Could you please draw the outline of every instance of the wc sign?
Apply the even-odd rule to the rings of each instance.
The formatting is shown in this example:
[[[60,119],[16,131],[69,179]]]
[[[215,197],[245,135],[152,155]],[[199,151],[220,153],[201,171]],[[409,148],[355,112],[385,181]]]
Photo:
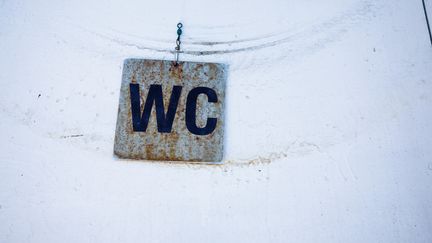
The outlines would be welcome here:
[[[227,66],[223,64],[213,63],[181,62],[176,65],[171,61],[136,59],[127,59],[124,63],[117,122],[114,148],[114,152],[119,158],[153,160],[218,162],[222,160],[223,152],[224,107],[225,85],[227,74]]]

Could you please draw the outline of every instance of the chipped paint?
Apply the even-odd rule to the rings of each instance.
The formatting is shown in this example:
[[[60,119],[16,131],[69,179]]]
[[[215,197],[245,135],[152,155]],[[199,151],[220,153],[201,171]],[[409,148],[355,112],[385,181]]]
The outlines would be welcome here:
[[[213,63],[181,62],[176,65],[171,61],[136,59],[127,59],[124,64],[120,97],[116,133],[115,138],[114,153],[121,158],[172,161],[199,161],[214,162],[221,161],[223,156],[224,105],[225,83],[227,76],[227,66],[223,64]],[[167,111],[173,86],[182,86],[181,94],[170,133],[160,133],[157,129],[156,113],[154,105],[152,108],[146,132],[138,132],[133,130],[131,103],[129,85],[131,83],[139,84],[141,112],[144,106],[150,85],[158,84],[162,86],[164,106],[164,111]],[[215,130],[207,135],[195,135],[188,130],[185,123],[186,98],[189,92],[195,87],[207,87],[212,89],[217,93],[218,103],[208,103],[206,95],[198,95],[196,109],[196,126],[201,127],[205,126],[208,117],[218,118]]]

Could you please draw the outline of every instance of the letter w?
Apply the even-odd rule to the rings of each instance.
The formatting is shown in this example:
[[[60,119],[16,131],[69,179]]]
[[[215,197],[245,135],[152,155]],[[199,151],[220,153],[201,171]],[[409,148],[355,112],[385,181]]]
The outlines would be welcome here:
[[[147,128],[151,113],[152,108],[154,102],[156,109],[156,116],[158,132],[163,133],[171,133],[173,121],[176,113],[179,99],[181,94],[182,86],[174,86],[171,95],[166,115],[164,109],[164,105],[161,85],[150,85],[150,87],[143,111],[142,116],[141,115],[140,90],[138,84],[130,83],[130,91],[131,107],[132,115],[133,131],[138,132],[145,132]]]

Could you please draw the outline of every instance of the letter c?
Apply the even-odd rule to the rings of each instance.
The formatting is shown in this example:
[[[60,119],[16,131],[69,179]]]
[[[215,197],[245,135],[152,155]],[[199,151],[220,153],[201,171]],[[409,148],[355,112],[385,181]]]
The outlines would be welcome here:
[[[206,87],[196,87],[190,91],[187,97],[186,106],[186,126],[188,130],[192,133],[196,135],[206,135],[210,134],[215,130],[217,122],[217,118],[207,118],[207,123],[203,128],[199,128],[196,124],[196,107],[197,99],[200,94],[205,94],[208,98],[208,102],[213,103],[218,102],[217,94],[214,90]]]

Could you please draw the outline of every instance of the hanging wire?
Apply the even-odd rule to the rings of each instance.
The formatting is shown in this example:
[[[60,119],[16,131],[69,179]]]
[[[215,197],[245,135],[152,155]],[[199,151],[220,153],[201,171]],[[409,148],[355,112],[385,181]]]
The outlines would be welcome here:
[[[179,65],[178,64],[179,56],[180,52],[180,48],[181,42],[180,37],[182,33],[182,29],[180,29],[184,26],[183,25],[182,23],[178,23],[177,26],[177,35],[175,51],[175,66]]]
[[[429,36],[431,45],[432,47],[432,35],[431,33],[429,21],[426,8],[425,1],[426,0],[422,0],[424,12],[427,25]]]

